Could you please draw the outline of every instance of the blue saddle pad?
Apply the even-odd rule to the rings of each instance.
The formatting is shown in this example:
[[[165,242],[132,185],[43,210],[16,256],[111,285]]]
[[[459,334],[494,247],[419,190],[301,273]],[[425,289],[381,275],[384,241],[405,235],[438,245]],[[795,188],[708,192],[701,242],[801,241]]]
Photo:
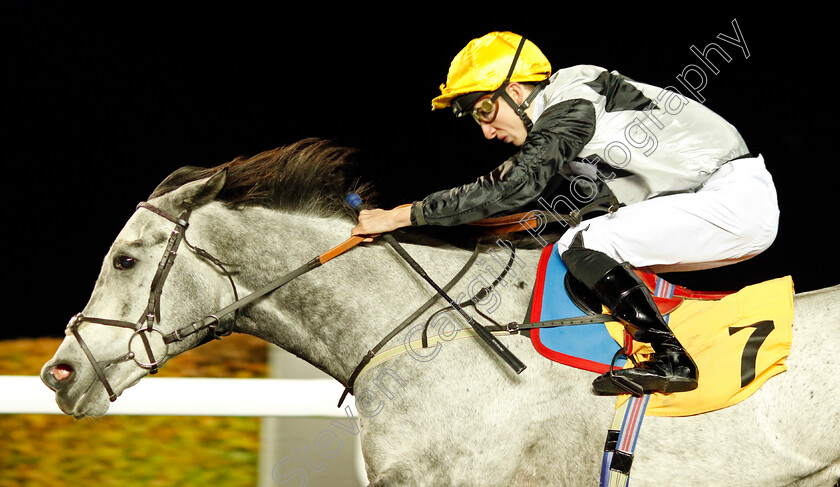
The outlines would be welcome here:
[[[578,368],[599,373],[607,372],[614,355],[621,348],[602,323],[531,329],[531,341],[539,353],[554,361]],[[544,248],[541,256],[531,305],[530,322],[534,322],[583,316],[587,313],[577,306],[570,297],[565,286],[566,267],[559,255],[555,244]],[[617,359],[614,365],[617,369],[623,367],[626,358],[622,356]]]

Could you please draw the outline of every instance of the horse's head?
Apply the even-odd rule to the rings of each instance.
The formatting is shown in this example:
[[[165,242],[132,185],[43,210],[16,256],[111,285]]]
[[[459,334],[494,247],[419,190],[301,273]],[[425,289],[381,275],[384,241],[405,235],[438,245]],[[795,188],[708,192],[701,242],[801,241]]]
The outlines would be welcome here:
[[[42,369],[41,377],[45,384],[56,392],[56,400],[61,410],[78,418],[105,414],[111,401],[148,374],[153,373],[170,357],[191,348],[213,331],[213,325],[192,333],[185,329],[199,317],[216,309],[223,293],[229,299],[231,285],[225,277],[226,271],[221,263],[186,239],[192,211],[212,201],[225,184],[226,172],[220,171],[214,176],[188,183],[173,191],[141,204],[114,241],[105,259],[90,300],[82,312],[72,318],[66,329],[66,337],[54,356]],[[191,296],[186,302],[178,301],[176,296]]]

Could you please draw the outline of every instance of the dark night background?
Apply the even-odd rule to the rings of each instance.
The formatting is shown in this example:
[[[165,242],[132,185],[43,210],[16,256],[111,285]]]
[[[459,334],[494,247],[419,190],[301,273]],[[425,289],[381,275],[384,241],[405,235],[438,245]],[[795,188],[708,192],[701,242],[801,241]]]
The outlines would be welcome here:
[[[762,256],[724,269],[674,276],[673,281],[699,289],[727,290],[770,278],[791,274],[799,292],[838,284],[833,237],[837,162],[831,158],[835,139],[828,67],[830,28],[809,12],[772,14],[754,10],[725,10],[699,15],[654,8],[649,11],[569,11],[566,7],[524,6],[515,13],[489,9],[459,12],[455,6],[367,12],[360,7],[341,11],[317,3],[310,9],[180,8],[136,4],[136,8],[11,3],[2,7],[3,41],[2,73],[3,85],[3,269],[5,317],[0,338],[60,336],[68,319],[85,306],[106,250],[135,208],[168,173],[183,165],[214,165],[316,135],[359,149],[360,175],[375,182],[383,207],[409,202],[430,192],[466,182],[498,165],[513,149],[498,142],[485,142],[475,124],[429,108],[453,56],[471,39],[493,30],[512,30],[534,40],[556,68],[581,63],[595,64],[658,86],[678,85],[675,77],[689,64],[700,64],[688,49],[717,42],[733,57],[729,64],[717,58],[720,74],[706,73],[705,104],[737,126],[752,150],[763,154],[778,186],[782,216],[778,240]],[[736,18],[751,55],[715,38],[720,33],[734,36],[732,20]]]

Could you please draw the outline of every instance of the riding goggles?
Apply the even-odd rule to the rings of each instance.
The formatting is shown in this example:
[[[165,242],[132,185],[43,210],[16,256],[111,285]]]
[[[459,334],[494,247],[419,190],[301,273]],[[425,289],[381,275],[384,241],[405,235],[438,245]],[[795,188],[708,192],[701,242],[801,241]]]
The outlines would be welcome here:
[[[478,123],[491,123],[495,120],[498,113],[499,106],[498,95],[485,92],[480,92],[462,96],[452,102],[453,111],[457,117],[462,117],[469,114]]]

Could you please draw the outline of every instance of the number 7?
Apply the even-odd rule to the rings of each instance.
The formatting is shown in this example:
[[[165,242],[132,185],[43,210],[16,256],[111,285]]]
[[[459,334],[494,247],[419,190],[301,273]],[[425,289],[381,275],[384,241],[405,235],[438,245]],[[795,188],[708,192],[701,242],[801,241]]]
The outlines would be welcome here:
[[[753,327],[754,329],[747,341],[743,351],[741,363],[741,387],[743,388],[755,379],[757,354],[760,348],[768,336],[774,329],[774,323],[771,319],[740,327],[729,327],[729,332],[730,336],[746,328]]]

